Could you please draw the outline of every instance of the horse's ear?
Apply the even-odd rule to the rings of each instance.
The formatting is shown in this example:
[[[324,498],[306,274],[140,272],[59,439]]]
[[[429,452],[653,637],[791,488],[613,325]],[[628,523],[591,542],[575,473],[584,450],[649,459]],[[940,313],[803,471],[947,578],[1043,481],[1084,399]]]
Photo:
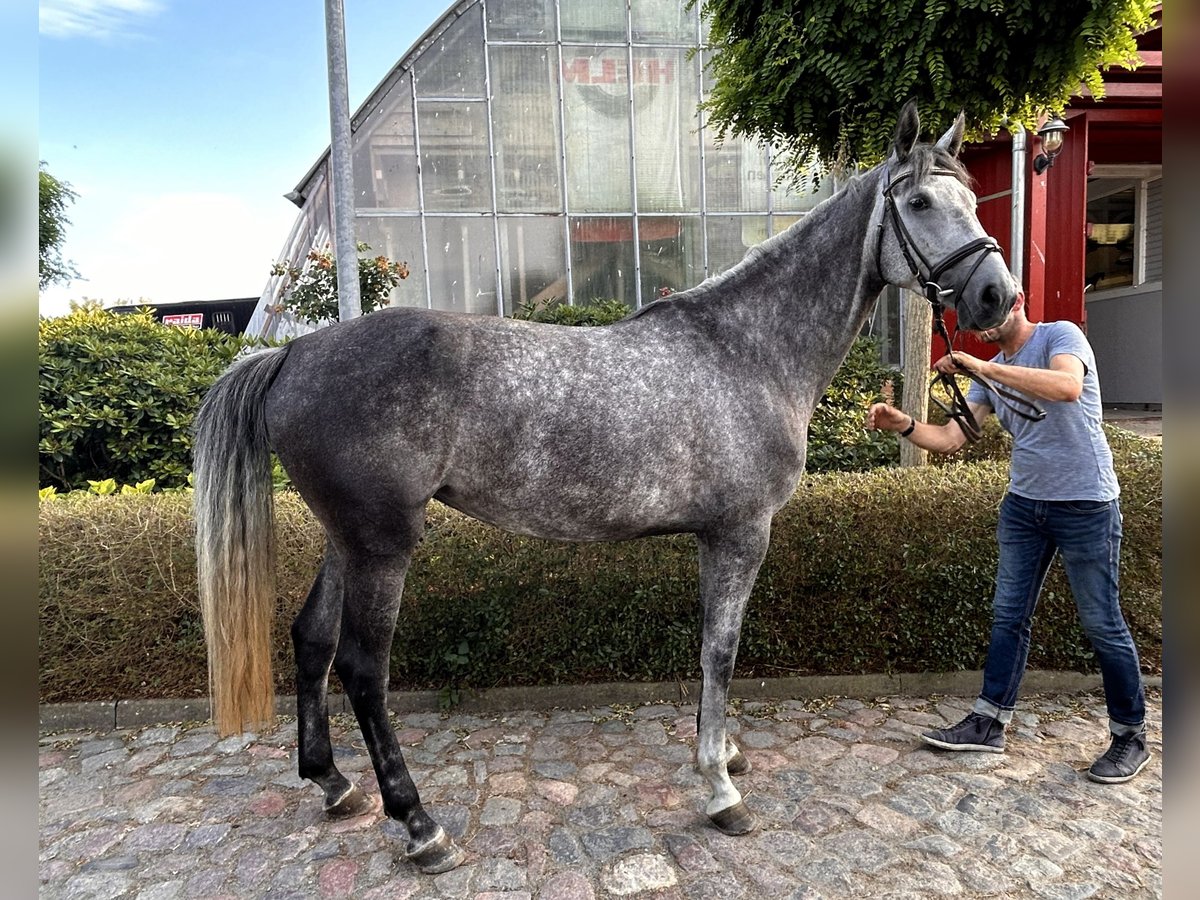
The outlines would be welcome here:
[[[965,118],[964,113],[960,112],[949,129],[936,143],[936,147],[945,151],[951,156],[957,158],[962,145],[965,127]]]
[[[916,142],[919,135],[920,124],[917,103],[913,100],[909,100],[901,110],[896,128],[892,151],[892,155],[896,162],[903,162],[908,156]]]

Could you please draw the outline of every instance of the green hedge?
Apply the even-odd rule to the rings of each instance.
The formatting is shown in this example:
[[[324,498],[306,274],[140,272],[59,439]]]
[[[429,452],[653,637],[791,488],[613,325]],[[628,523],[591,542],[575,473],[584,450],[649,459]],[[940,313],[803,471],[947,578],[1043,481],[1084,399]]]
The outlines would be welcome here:
[[[113,479],[126,485],[154,479],[160,488],[184,485],[191,468],[191,423],[205,391],[247,342],[211,329],[185,329],[160,325],[148,309],[122,315],[94,307],[83,307],[63,317],[44,319],[39,323],[39,484],[61,490],[87,489],[89,480]]]
[[[995,561],[994,526],[1006,479],[1006,463],[987,459],[975,463],[810,476],[776,519],[770,548],[747,613],[737,671],[738,676],[935,671],[980,668],[986,652]],[[694,545],[689,537],[665,537],[615,544],[561,544],[503,533],[434,504],[408,580],[392,661],[392,687],[399,689],[695,677],[698,673],[699,615]],[[187,493],[101,497],[73,494],[40,505],[40,692],[43,701],[198,695],[206,691],[205,658],[197,606]],[[1161,445],[1109,428],[1124,493],[1123,604],[1147,671],[1161,671]],[[287,630],[313,578],[323,543],[318,527],[295,494],[280,493],[276,519],[280,545],[276,673],[280,692],[294,692],[291,650]],[[1077,622],[1065,578],[1057,565],[1046,586],[1029,657],[1032,667],[1090,670],[1094,659]]]

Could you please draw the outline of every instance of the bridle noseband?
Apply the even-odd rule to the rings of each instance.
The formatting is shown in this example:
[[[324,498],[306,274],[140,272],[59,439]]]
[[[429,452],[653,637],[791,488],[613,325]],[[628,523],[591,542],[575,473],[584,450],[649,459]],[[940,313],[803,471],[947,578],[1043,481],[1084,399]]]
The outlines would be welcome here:
[[[953,358],[952,341],[943,319],[944,307],[943,298],[955,293],[954,289],[943,289],[938,282],[947,271],[973,256],[978,256],[958,289],[961,294],[989,253],[1003,253],[999,243],[989,235],[970,241],[951,252],[934,266],[930,263],[912,237],[899,213],[893,194],[894,187],[913,174],[907,171],[892,179],[889,166],[885,162],[883,195],[885,212],[878,225],[876,265],[880,277],[884,282],[881,259],[885,219],[890,217],[898,244],[911,271],[918,281],[932,309],[934,330],[944,341],[947,354]],[[939,372],[933,379],[930,388],[939,383],[951,398],[950,405],[938,404],[958,425],[969,442],[979,441],[982,431],[953,376]],[[1031,421],[1040,421],[1045,418],[1045,411],[1036,404],[1021,396],[998,386],[988,378],[963,368],[963,372],[971,379],[996,394],[1014,414]],[[955,171],[944,168],[933,168],[931,174],[958,177]]]

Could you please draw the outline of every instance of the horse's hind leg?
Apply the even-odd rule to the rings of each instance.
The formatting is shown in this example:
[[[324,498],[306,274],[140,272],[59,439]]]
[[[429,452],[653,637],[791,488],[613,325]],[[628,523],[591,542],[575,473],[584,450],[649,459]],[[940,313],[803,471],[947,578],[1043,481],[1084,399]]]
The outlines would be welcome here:
[[[769,542],[769,521],[698,536],[701,596],[704,613],[701,659],[703,681],[698,714],[698,766],[712,787],[713,795],[705,810],[716,827],[728,834],[745,834],[756,828],[756,821],[729,777],[731,763],[736,769],[747,770],[738,758],[744,759],[726,735],[726,716],[728,692],[734,668],[744,610]]]
[[[387,815],[405,824],[411,838],[405,853],[425,873],[448,872],[460,863],[464,855],[447,834],[424,810],[386,712],[390,649],[410,554],[406,551],[392,556],[364,554],[347,560],[341,638],[334,665],[346,689],[370,752]]]
[[[325,793],[325,812],[333,818],[342,818],[367,812],[371,805],[371,801],[334,766],[330,736],[327,697],[328,676],[338,644],[343,604],[340,563],[330,548],[325,557],[309,595],[291,630],[296,660],[297,711],[299,752],[299,775],[316,783]]]

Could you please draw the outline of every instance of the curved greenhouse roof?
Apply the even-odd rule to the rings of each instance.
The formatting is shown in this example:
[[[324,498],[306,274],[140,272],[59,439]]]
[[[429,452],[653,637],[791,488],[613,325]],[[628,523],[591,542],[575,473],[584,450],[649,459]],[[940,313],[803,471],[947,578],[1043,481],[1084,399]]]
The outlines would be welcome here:
[[[705,90],[704,24],[685,0],[468,0],[450,8],[405,55],[351,119],[356,235],[373,253],[408,262],[412,275],[394,290],[392,304],[498,315],[555,298],[580,303],[616,298],[636,308],[668,291],[687,288],[739,261],[750,246],[785,228],[832,191],[800,194],[775,186],[770,149],[737,138],[719,144],[697,111]],[[327,152],[289,195],[302,209],[280,259],[301,266],[310,249],[330,243]],[[275,336],[309,329],[277,307],[286,279],[275,275],[267,285],[250,331]]]

